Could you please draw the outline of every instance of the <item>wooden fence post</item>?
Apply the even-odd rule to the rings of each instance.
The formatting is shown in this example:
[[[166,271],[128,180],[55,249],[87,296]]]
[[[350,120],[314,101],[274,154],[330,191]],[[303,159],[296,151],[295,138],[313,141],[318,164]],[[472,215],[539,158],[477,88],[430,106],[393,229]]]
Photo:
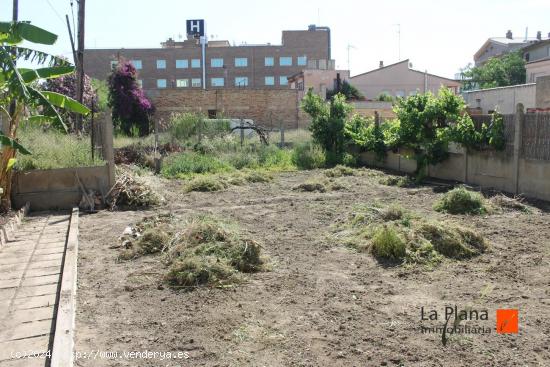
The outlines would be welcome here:
[[[116,178],[115,177],[115,164],[114,160],[113,139],[113,127],[111,110],[106,111],[105,116],[103,123],[102,136],[102,154],[105,161],[107,162],[109,171],[109,187],[114,186]]]
[[[523,128],[525,120],[524,107],[522,103],[518,103],[516,107],[515,123],[514,138],[513,161],[514,173],[514,184],[515,194],[519,194],[519,187],[520,175],[519,162],[522,150],[522,144]]]

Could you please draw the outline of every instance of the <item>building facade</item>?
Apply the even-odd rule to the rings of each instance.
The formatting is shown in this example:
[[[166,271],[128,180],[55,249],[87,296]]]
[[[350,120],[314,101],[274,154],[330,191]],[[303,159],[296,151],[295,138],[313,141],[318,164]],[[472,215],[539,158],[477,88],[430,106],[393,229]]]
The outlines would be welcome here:
[[[408,59],[385,67],[381,61],[379,68],[350,78],[350,83],[363,93],[367,100],[375,100],[382,94],[397,97],[404,97],[420,93],[424,93],[429,91],[436,94],[442,86],[449,88],[456,94],[461,86],[460,82],[455,80],[412,69]]]
[[[533,83],[537,81],[537,78],[550,75],[550,36],[549,39],[541,40],[526,47],[522,50],[526,65],[526,83]]]
[[[288,89],[288,77],[297,73],[306,68],[308,64],[330,63],[330,29],[311,25],[307,30],[283,31],[281,45],[273,45],[269,44],[232,46],[228,41],[209,41],[205,48],[205,69],[203,74],[203,63],[201,42],[192,34],[188,34],[186,41],[178,42],[170,39],[162,43],[160,48],[127,49],[85,49],[85,72],[92,77],[104,80],[119,61],[123,59],[131,61],[137,70],[140,83],[145,90],[151,90],[171,88],[191,89],[206,88],[210,89],[229,88],[251,88]]]
[[[512,31],[508,30],[505,37],[492,37],[488,39],[474,55],[475,66],[479,66],[484,64],[491,58],[500,56],[510,52],[523,50],[525,48],[542,40],[546,40],[550,39],[550,33],[547,38],[542,37],[542,32],[538,31],[536,37],[514,37]]]

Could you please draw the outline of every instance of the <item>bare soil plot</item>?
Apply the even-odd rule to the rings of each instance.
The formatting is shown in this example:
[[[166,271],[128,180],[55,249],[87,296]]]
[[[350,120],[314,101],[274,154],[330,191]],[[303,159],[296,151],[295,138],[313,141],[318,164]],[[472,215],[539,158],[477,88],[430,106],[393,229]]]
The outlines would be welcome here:
[[[545,366],[550,360],[550,213],[547,207],[529,207],[529,211],[507,210],[482,216],[452,215],[435,212],[431,206],[443,194],[434,192],[433,187],[403,188],[381,185],[374,171],[362,170],[360,175],[336,178],[339,190],[303,192],[292,189],[323,174],[318,171],[279,174],[271,182],[234,186],[219,192],[183,192],[183,182],[160,180],[156,182],[168,205],[146,212],[105,212],[81,217],[76,349],[79,366],[375,366],[519,366]],[[261,242],[270,260],[270,271],[244,275],[244,282],[228,288],[198,288],[191,291],[173,290],[160,280],[167,270],[156,254],[128,261],[118,261],[120,238],[125,227],[148,215],[168,210],[183,221],[196,213],[207,213],[237,222],[249,236]],[[422,266],[403,267],[382,265],[367,252],[359,252],[343,245],[337,229],[359,205],[376,202],[383,205],[396,203],[422,217],[449,221],[479,231],[491,245],[491,251],[467,260],[445,260],[433,269]],[[488,320],[470,321],[464,324],[489,328],[489,334],[454,334],[443,347],[440,333],[422,334],[421,326],[443,326],[443,315],[436,321],[421,321],[421,308],[445,313],[445,305],[462,309],[487,310]],[[496,309],[519,309],[519,334],[496,334]],[[145,350],[155,352],[181,351],[189,353],[189,360],[127,359],[119,353]],[[116,358],[93,358],[85,352],[119,352]]]

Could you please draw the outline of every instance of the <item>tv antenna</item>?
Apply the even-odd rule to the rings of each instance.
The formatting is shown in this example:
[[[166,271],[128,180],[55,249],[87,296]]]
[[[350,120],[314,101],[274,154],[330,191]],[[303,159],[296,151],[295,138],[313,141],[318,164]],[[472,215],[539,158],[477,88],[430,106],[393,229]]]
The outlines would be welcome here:
[[[348,72],[350,69],[350,50],[353,49],[357,49],[356,47],[350,44],[348,44],[347,47],[347,60]]]
[[[397,26],[398,44],[398,61],[402,60],[401,59],[401,53],[400,55],[401,47],[401,26],[398,22],[398,24],[394,24],[394,26]]]

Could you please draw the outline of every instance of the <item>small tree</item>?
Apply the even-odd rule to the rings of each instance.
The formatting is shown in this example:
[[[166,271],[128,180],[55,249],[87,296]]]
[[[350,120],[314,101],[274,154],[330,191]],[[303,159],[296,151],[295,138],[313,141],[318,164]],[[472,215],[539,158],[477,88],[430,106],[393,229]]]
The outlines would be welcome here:
[[[488,60],[484,65],[473,67],[470,65],[463,69],[461,73],[464,80],[463,85],[463,90],[470,90],[478,88],[482,89],[521,84],[525,83],[526,77],[525,61],[520,52],[512,52],[500,57],[494,57]]]
[[[343,158],[345,151],[345,141],[344,128],[348,117],[353,108],[345,102],[345,96],[341,94],[336,95],[327,103],[310,89],[302,101],[302,109],[311,116],[312,122],[309,128],[312,133],[313,140],[324,149],[328,164],[340,163]]]
[[[11,208],[11,197],[12,168],[15,161],[16,153],[30,154],[29,150],[17,143],[17,132],[21,121],[25,119],[29,122],[47,123],[56,128],[66,130],[66,125],[55,107],[59,107],[71,112],[85,114],[89,112],[88,108],[74,100],[60,93],[49,91],[40,91],[35,85],[41,80],[60,77],[74,72],[74,67],[68,64],[67,61],[37,50],[17,46],[25,40],[33,43],[49,45],[54,44],[57,39],[56,35],[32,25],[28,22],[0,22],[0,113],[6,118],[7,126],[4,132],[0,132],[0,142],[2,146],[0,165],[0,173],[1,209],[5,211]],[[19,59],[33,61],[41,65],[46,64],[49,66],[34,69],[22,68],[17,68],[15,62]]]
[[[363,100],[364,96],[357,88],[347,81],[345,79],[341,84],[340,88],[328,91],[327,92],[327,99],[332,99],[332,97],[339,93],[344,94],[346,101],[355,100]]]
[[[150,130],[151,115],[154,111],[153,105],[147,98],[137,81],[137,75],[135,67],[129,61],[122,61],[108,78],[109,92],[109,105],[112,109],[113,121],[117,127],[125,133],[130,135],[133,127],[137,126],[140,137],[149,134]]]

